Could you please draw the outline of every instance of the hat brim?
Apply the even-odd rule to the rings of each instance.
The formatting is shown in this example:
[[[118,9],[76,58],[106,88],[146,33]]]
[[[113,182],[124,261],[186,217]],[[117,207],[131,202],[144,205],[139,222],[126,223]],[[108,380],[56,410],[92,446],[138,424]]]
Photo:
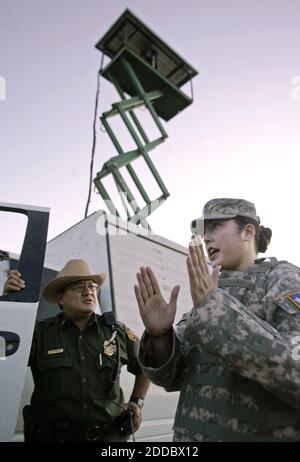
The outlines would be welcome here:
[[[98,286],[98,288],[103,284],[106,279],[106,273],[100,273],[96,275],[80,276],[63,276],[50,281],[43,289],[42,293],[44,297],[48,302],[52,303],[56,303],[58,298],[61,294],[67,285],[77,281],[86,280],[93,280]]]
[[[207,216],[201,216],[198,220],[204,221],[220,219],[229,219],[237,217],[237,214],[227,214],[229,215],[215,213]]]
[[[191,228],[192,232],[196,232],[198,234],[203,234],[204,232],[204,222],[206,221],[219,220],[223,220],[235,218],[239,216],[241,216],[255,220],[259,225],[260,222],[259,217],[255,217],[244,214],[220,214],[214,213],[216,214],[211,214],[204,216],[202,216],[196,219],[191,222]]]
[[[196,232],[198,234],[203,234],[204,230],[204,223],[205,221],[223,219],[229,219],[234,218],[238,215],[229,214],[231,215],[217,214],[213,214],[206,216],[202,216],[196,219],[191,222],[191,228],[192,232]]]

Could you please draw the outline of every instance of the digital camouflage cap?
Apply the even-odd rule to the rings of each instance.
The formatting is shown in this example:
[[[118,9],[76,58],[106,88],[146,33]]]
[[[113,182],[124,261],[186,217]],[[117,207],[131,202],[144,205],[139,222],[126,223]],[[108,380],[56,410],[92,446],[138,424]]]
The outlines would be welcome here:
[[[241,216],[250,218],[254,220],[259,224],[260,220],[256,213],[255,205],[253,203],[243,199],[225,198],[217,198],[209,201],[204,205],[203,209],[202,216],[197,219],[192,221],[191,226],[192,232],[196,232],[198,234],[203,234],[204,230],[204,221],[207,220],[228,219],[238,217],[236,216]]]

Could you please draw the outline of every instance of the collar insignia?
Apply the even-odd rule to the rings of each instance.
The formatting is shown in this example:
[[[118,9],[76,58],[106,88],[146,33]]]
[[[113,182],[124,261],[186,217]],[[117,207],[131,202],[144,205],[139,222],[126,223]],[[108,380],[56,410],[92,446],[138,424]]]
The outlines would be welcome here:
[[[136,342],[138,338],[137,337],[134,333],[133,331],[126,327],[126,334],[127,336],[130,340],[135,342],[135,340]]]

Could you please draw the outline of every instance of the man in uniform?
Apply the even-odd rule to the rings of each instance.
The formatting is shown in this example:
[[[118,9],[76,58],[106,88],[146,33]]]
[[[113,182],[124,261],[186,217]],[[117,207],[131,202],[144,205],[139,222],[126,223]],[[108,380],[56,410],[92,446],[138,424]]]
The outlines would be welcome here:
[[[134,333],[122,323],[108,320],[105,316],[95,315],[97,290],[105,280],[105,273],[92,274],[85,260],[70,260],[55,278],[44,287],[43,294],[47,301],[58,304],[63,311],[56,316],[37,323],[34,334],[29,361],[35,385],[30,405],[24,408],[24,427],[25,441],[126,441],[131,433],[140,427],[143,401],[149,386],[149,381],[142,373],[137,358],[138,340]],[[119,382],[122,365],[127,365],[127,370],[136,376],[130,400],[125,404],[122,390]],[[17,271],[11,271],[5,288],[5,292],[21,290],[26,285]]]

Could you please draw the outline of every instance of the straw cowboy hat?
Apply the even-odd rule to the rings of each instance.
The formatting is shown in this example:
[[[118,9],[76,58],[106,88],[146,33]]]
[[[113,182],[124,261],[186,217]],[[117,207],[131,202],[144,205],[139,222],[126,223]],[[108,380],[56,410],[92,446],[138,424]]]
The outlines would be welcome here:
[[[92,274],[92,273],[86,261],[82,259],[75,260],[75,259],[67,262],[63,268],[57,275],[55,279],[51,280],[47,283],[43,289],[42,293],[46,300],[52,303],[57,302],[57,298],[63,291],[66,286],[74,282],[81,280],[92,280],[100,287],[106,279],[106,273]]]

